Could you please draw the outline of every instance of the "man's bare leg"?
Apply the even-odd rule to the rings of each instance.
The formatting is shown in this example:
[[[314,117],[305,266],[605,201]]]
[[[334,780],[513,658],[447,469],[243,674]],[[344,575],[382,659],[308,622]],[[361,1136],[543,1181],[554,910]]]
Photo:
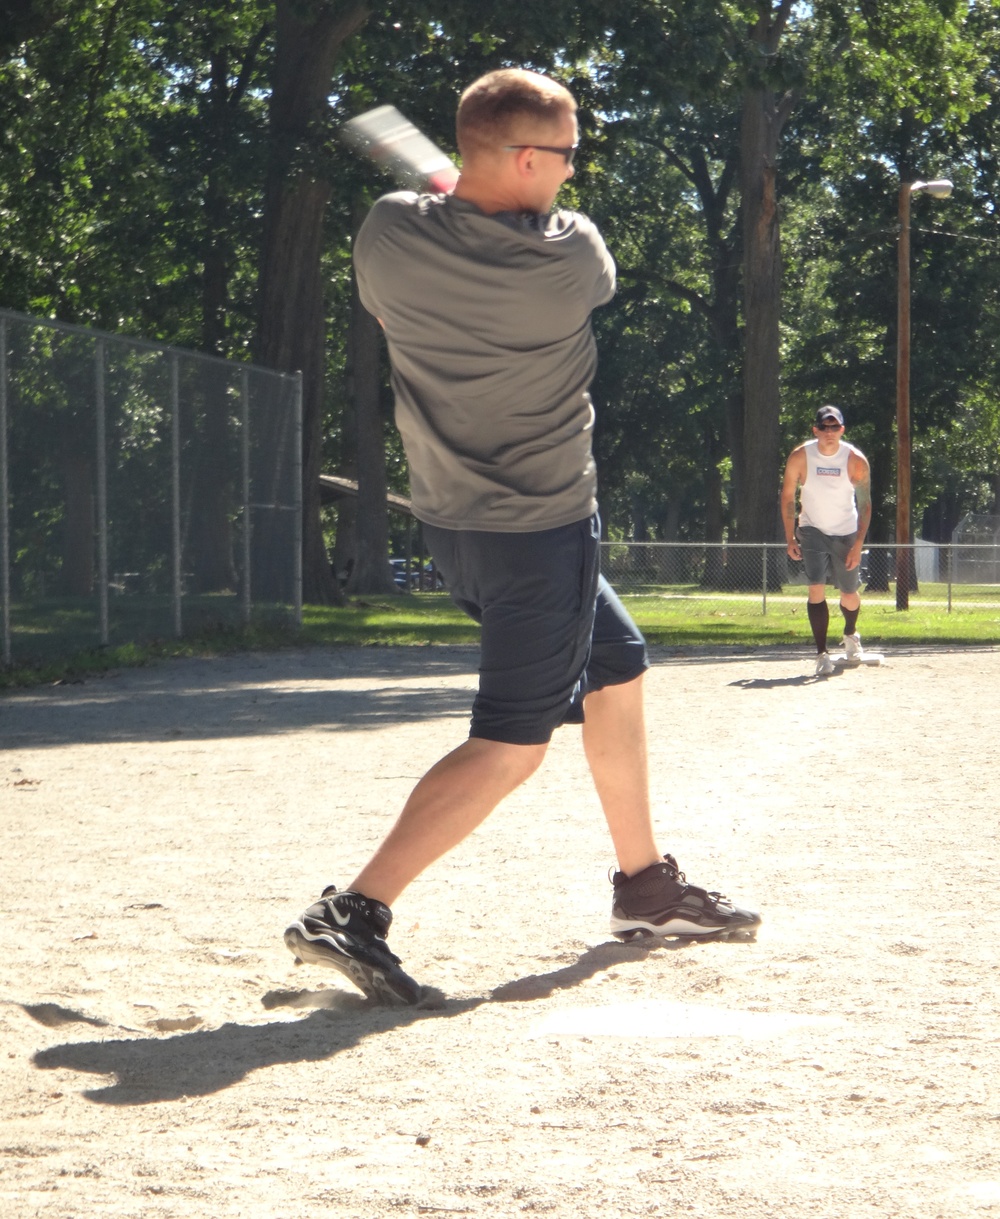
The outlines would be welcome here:
[[[641,677],[623,685],[612,686],[590,694],[586,700],[585,748],[618,856],[620,870],[627,878],[640,877],[636,882],[616,878],[611,921],[612,933],[625,941],[639,935],[716,937],[737,931],[752,936],[760,922],[758,913],[737,907],[722,895],[687,883],[685,875],[663,861],[655,841],[649,805],[642,685]],[[639,875],[652,868],[649,876]]]
[[[431,864],[463,840],[484,821],[501,800],[517,788],[540,766],[548,745],[514,745],[472,737],[433,766],[416,785],[392,829],[349,888],[390,906],[408,884]]]
[[[649,797],[648,762],[644,708],[643,679],[641,675],[632,681],[591,692],[585,699],[584,748],[597,792],[607,821],[621,871],[630,877],[662,859],[654,837]]]

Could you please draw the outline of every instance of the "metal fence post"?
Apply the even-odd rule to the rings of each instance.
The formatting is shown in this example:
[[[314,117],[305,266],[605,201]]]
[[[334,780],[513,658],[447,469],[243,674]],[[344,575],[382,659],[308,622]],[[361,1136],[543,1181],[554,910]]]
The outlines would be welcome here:
[[[767,591],[768,569],[768,548],[766,542],[762,544],[762,616],[766,616],[767,610]]]
[[[299,370],[296,374],[295,389],[295,426],[294,467],[295,488],[294,493],[295,517],[294,566],[293,572],[294,586],[294,620],[297,627],[301,627],[303,619],[303,557],[302,553],[304,529],[303,514],[303,374]]]
[[[249,376],[248,370],[244,368],[241,372],[242,423],[241,459],[242,465],[243,527],[242,548],[243,570],[242,605],[242,617],[244,625],[250,625],[252,603],[251,596],[251,529],[250,482],[250,407]]]
[[[948,612],[952,613],[952,592],[953,570],[953,552],[952,547],[949,543],[946,547],[946,557],[948,572],[948,594],[947,598]]]
[[[105,362],[105,340],[98,339],[95,349],[96,442],[97,507],[98,527],[98,581],[100,641],[103,646],[109,644],[108,564],[107,477]]]
[[[5,666],[11,665],[11,603],[10,570],[9,505],[8,425],[7,318],[0,318],[0,596],[3,624],[3,662]]]
[[[180,413],[179,358],[175,352],[170,358],[171,382],[172,448],[171,460],[172,466],[172,558],[173,569],[172,594],[175,637],[182,636],[182,600],[183,592],[182,569],[180,461]]]

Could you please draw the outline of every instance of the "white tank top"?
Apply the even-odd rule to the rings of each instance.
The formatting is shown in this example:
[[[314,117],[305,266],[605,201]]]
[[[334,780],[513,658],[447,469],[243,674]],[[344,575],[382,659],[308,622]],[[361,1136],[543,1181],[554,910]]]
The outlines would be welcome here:
[[[851,455],[859,451],[842,440],[835,454],[828,456],[819,453],[818,440],[814,439],[803,445],[806,462],[806,478],[801,487],[799,524],[814,527],[826,534],[834,536],[844,536],[857,532],[858,517],[854,488],[849,476],[848,465]]]

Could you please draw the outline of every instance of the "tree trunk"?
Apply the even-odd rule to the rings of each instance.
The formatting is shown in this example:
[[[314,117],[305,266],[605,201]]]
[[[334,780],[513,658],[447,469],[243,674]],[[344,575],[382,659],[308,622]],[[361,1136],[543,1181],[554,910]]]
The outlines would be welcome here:
[[[189,430],[195,441],[190,447],[189,475],[191,479],[190,508],[184,540],[185,567],[194,574],[194,590],[201,593],[234,591],[237,585],[230,511],[233,501],[233,472],[230,461],[230,427],[227,372],[222,366],[202,364],[188,372],[184,394],[190,414]]]
[[[721,545],[723,534],[723,485],[719,462],[719,441],[713,432],[706,435],[705,506],[705,540],[707,544],[702,584],[706,588],[719,587],[723,578],[722,551]]]
[[[349,399],[355,415],[358,492],[355,526],[355,561],[347,589],[350,593],[373,594],[395,593],[397,589],[389,566],[387,482],[379,368],[379,323],[361,304],[355,283],[352,295],[351,318],[348,342],[348,375]]]
[[[781,251],[775,179],[778,127],[772,94],[764,88],[748,88],[744,98],[741,147],[745,309],[744,410],[737,518],[738,539],[744,542],[771,541],[776,537],[779,466],[779,325],[781,290]]]
[[[326,605],[343,600],[330,568],[322,533],[318,476],[321,472],[325,359],[324,289],[321,264],[324,215],[330,188],[314,171],[326,130],[324,124],[334,62],[342,45],[366,20],[370,12],[364,3],[323,0],[277,0],[275,65],[270,107],[270,160],[264,206],[264,237],[259,293],[259,316],[255,354],[259,363],[285,371],[303,372],[303,600]]]
[[[779,100],[768,79],[769,65],[774,61],[794,0],[756,0],[756,21],[749,34],[756,60],[745,81],[741,122],[740,164],[744,286],[744,406],[740,453],[733,452],[734,464],[738,469],[737,536],[741,542],[763,542],[780,539],[779,494],[780,456],[779,330],[782,266],[776,182],[777,154],[781,131],[794,102],[794,94],[786,92]],[[768,586],[780,587],[780,569],[769,564]]]

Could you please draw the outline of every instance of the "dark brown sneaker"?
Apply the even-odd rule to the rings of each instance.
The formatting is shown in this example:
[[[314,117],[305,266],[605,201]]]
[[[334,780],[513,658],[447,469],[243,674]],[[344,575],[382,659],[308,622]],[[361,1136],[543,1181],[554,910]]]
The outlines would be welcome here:
[[[421,997],[421,987],[400,968],[400,959],[389,951],[386,938],[393,916],[386,905],[351,891],[338,892],[334,886],[327,886],[319,901],[310,906],[284,933],[285,944],[299,961],[331,967],[342,973],[373,1001],[395,1006],[417,1004]]]
[[[753,938],[761,922],[760,914],[736,906],[724,895],[688,884],[674,857],[668,854],[662,863],[655,864],[632,877],[617,871],[613,877],[614,894],[611,927],[612,934],[626,941],[638,936],[727,938],[735,932],[743,933],[743,938]]]

